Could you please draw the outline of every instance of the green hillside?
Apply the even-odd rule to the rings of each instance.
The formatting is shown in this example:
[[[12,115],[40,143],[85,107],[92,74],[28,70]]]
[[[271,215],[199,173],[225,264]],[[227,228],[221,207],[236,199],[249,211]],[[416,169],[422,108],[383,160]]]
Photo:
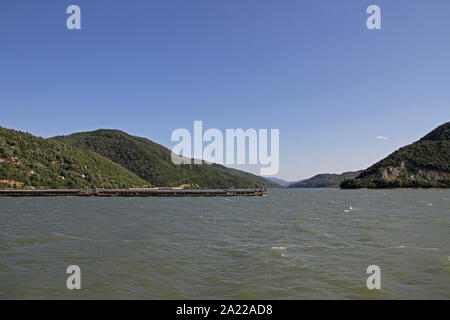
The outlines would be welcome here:
[[[378,188],[401,187],[433,187],[446,188],[450,187],[450,122],[447,122],[431,132],[418,141],[401,148],[382,160],[376,163],[364,171],[355,179],[346,180],[341,185],[342,188]]]
[[[89,151],[84,151],[52,141],[21,132],[0,127],[0,188],[11,187],[21,188],[26,187],[59,188],[126,188],[136,186],[145,186],[146,182],[121,166],[101,156]]]
[[[316,175],[311,178],[294,183],[288,186],[291,188],[336,188],[346,179],[354,178],[359,175],[363,171],[357,171],[355,172],[347,172],[340,174],[328,174],[330,173]]]
[[[171,151],[163,146],[144,138],[132,136],[118,130],[102,130],[97,131],[77,133],[66,136],[62,136],[51,138],[57,141],[82,149],[93,151],[119,164],[155,186],[177,186],[185,184],[193,185],[205,188],[240,188],[273,187],[278,185],[261,177],[252,174],[215,164],[208,164],[196,165],[190,164],[176,165],[171,162]]]

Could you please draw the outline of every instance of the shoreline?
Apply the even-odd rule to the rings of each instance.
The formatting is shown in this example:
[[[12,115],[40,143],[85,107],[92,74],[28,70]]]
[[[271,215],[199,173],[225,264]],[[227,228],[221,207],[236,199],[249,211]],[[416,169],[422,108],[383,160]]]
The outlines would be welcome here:
[[[211,189],[207,190],[191,189],[97,189],[93,190],[71,189],[43,189],[39,190],[27,189],[15,190],[17,189],[0,189],[0,197],[52,197],[62,196],[71,197],[209,197],[256,196],[263,196],[267,195],[267,189],[261,189]]]

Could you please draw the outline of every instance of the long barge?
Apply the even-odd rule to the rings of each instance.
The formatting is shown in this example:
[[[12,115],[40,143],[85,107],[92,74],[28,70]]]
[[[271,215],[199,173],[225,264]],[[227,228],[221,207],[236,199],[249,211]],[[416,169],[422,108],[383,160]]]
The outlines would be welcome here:
[[[0,191],[0,196],[15,197],[52,197],[56,196],[77,197],[88,197],[92,196],[101,197],[224,197],[241,196],[245,197],[252,196],[263,196],[267,195],[267,189],[191,189],[97,189],[93,190],[71,189],[56,189],[36,190],[32,189],[28,190],[4,189]]]

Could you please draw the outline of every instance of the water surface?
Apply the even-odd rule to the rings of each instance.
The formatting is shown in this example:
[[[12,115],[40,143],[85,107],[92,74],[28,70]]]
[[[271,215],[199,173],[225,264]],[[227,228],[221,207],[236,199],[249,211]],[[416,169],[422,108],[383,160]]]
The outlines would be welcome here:
[[[268,197],[187,198],[0,198],[0,299],[116,298],[125,299],[332,299],[450,299],[450,190],[357,190],[289,189],[269,191]],[[77,265],[81,268],[82,290],[67,290],[65,269],[70,265]],[[368,290],[366,286],[368,265],[378,265],[381,269],[381,290]]]

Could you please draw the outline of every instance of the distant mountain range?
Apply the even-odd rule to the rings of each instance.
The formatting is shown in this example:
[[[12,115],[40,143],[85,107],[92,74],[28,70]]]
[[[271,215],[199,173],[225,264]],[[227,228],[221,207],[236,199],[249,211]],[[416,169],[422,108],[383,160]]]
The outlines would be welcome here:
[[[265,178],[279,185],[280,186],[284,187],[288,187],[292,182],[287,181],[279,178],[273,177],[269,177]]]
[[[354,179],[350,179],[346,180],[341,184],[341,188],[349,189],[354,188],[415,188],[422,187],[427,188],[431,187],[444,188],[450,188],[450,121],[435,129],[418,141],[401,148],[365,170]]]
[[[298,181],[289,185],[289,188],[338,188],[339,186],[345,179],[354,178],[359,175],[362,171],[363,170],[359,171],[351,172],[347,172],[340,174],[332,174],[328,173],[316,175],[308,179]]]
[[[347,172],[340,174],[320,174],[308,179],[292,183],[273,177],[267,179],[245,172],[215,164],[196,165],[192,164],[176,165],[171,162],[171,151],[163,146],[144,138],[132,136],[119,130],[101,130],[78,133],[46,139],[34,136],[30,134],[0,127],[0,188],[121,188],[154,186],[206,188],[251,188],[288,186],[292,188],[333,188],[339,186],[344,189],[361,188],[402,188],[431,187],[446,188],[450,187],[450,122],[447,122],[417,141],[400,149],[363,171]]]
[[[0,188],[12,187],[17,188],[31,187],[52,188],[124,188],[150,186],[208,188],[248,188],[275,187],[280,186],[262,177],[238,170],[215,164],[189,165],[176,165],[172,163],[170,150],[145,138],[135,137],[118,130],[101,130],[79,133],[47,139],[36,137],[30,134],[0,127]]]

